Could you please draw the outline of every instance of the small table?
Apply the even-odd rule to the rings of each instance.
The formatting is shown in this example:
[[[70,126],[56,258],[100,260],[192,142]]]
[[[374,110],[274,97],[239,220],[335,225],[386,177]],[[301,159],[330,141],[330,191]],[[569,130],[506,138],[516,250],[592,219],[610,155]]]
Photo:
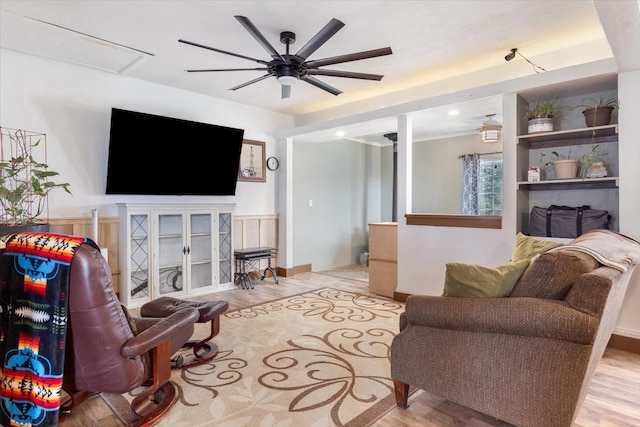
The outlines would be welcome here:
[[[264,259],[268,259],[268,265],[264,270],[261,280],[265,279],[268,270],[272,273],[275,283],[279,284],[275,270],[271,264],[271,259],[276,258],[277,254],[277,249],[273,247],[257,247],[255,248],[248,248],[235,250],[234,254],[236,270],[234,281],[235,285],[241,285],[243,289],[254,288],[249,273],[253,271],[259,271],[258,262]]]

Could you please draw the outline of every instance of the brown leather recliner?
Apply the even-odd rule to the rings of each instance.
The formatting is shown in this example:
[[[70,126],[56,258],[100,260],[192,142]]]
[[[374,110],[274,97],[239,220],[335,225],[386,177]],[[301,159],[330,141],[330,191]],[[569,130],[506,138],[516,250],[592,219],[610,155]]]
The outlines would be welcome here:
[[[71,409],[96,392],[126,393],[145,385],[146,389],[133,400],[130,408],[140,418],[134,425],[152,425],[167,412],[176,400],[175,386],[170,380],[171,371],[170,356],[187,342],[193,333],[195,323],[199,317],[198,309],[185,308],[163,319],[138,319],[129,317],[123,309],[113,289],[111,272],[105,260],[97,250],[87,245],[82,245],[77,250],[71,265],[69,296],[69,325],[63,382],[63,388],[71,397],[71,403],[62,409]]]

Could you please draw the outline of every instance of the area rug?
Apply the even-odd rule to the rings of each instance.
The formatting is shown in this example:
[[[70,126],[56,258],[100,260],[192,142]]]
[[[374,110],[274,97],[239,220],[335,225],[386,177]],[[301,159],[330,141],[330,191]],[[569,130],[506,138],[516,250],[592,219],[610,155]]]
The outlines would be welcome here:
[[[334,289],[325,288],[227,313],[221,317],[220,333],[215,339],[221,352],[210,363],[173,371],[172,378],[179,388],[179,401],[157,425],[177,427],[196,426],[238,427],[243,426],[294,426],[317,427],[336,426],[357,427],[370,425],[395,406],[393,383],[390,377],[390,344],[398,329],[398,318],[404,307],[403,303]],[[124,397],[105,395],[105,399],[113,408],[120,407],[116,400]],[[208,325],[197,324],[196,336],[207,336]],[[134,396],[124,395],[130,401]]]

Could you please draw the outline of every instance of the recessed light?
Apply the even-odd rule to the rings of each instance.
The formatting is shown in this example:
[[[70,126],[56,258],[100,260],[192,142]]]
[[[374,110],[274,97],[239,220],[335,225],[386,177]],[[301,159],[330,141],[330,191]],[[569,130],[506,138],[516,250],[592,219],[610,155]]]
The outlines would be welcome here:
[[[343,137],[345,134],[346,133],[342,130],[338,130],[337,132],[336,130],[336,136],[339,137]]]
[[[455,110],[450,110],[448,113],[449,116],[455,116],[459,114],[459,111]]]

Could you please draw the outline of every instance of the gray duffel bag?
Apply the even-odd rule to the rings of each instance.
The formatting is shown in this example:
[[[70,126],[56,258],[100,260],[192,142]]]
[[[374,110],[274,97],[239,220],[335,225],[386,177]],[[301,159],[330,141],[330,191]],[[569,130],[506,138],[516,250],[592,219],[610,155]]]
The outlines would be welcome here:
[[[590,209],[590,206],[573,207],[553,205],[547,208],[534,206],[531,211],[529,221],[530,235],[533,236],[566,238],[574,238],[588,231],[595,229],[610,229],[611,217],[607,211],[603,210]]]

